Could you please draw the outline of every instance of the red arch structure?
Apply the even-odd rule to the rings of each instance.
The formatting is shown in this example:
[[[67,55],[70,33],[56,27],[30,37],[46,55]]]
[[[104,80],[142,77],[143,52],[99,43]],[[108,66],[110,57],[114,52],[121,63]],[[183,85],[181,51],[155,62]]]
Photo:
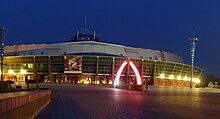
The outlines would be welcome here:
[[[119,85],[119,82],[121,74],[124,68],[128,63],[126,60],[120,67],[116,75],[116,77],[114,81],[114,86]],[[130,61],[129,64],[132,68],[135,73],[136,78],[137,82],[137,85],[141,85],[141,78],[139,73],[137,69],[134,64]]]

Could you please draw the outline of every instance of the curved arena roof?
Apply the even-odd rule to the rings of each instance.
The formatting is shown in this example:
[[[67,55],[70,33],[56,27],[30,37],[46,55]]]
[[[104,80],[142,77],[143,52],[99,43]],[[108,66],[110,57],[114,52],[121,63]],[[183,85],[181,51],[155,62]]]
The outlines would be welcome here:
[[[148,59],[164,61],[172,62],[183,63],[183,58],[175,54],[168,52],[156,50],[147,49],[130,47],[121,45],[105,43],[101,42],[93,41],[84,41],[82,42],[70,42],[64,43],[44,44],[26,44],[18,45],[6,46],[5,49],[5,55],[8,56],[19,56],[40,55],[50,55],[54,56],[63,55],[84,55],[105,56],[115,56],[131,58],[135,58]]]

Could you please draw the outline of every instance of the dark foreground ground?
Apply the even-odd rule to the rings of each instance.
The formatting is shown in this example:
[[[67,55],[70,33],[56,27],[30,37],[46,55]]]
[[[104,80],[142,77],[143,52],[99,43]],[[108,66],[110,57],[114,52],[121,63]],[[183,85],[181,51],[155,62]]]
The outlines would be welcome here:
[[[111,88],[109,86],[105,86],[70,84],[41,84],[40,87],[46,87],[50,88],[53,92],[52,97],[52,102],[44,109],[42,111],[36,119],[159,119],[170,119],[168,118],[177,119],[220,119],[220,90],[200,89],[179,88],[165,87],[150,87],[148,92],[141,92],[124,90]]]

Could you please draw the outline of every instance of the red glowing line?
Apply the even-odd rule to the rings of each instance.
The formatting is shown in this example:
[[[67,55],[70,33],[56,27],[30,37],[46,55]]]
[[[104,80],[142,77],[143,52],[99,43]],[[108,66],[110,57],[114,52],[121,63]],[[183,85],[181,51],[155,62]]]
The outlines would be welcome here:
[[[127,63],[128,62],[124,62],[119,69],[116,76],[114,83],[114,85],[119,85],[119,82],[120,76],[123,70]]]
[[[119,85],[119,80],[122,72],[127,63],[126,60],[120,67],[116,75],[116,77],[114,81],[114,85]],[[133,70],[135,74],[137,82],[137,85],[141,85],[141,78],[139,73],[137,69],[134,64],[130,61],[129,63]]]
[[[137,83],[137,85],[141,85],[141,78],[139,73],[137,69],[134,64],[130,61],[130,63],[129,63],[132,68],[134,71],[136,77]]]

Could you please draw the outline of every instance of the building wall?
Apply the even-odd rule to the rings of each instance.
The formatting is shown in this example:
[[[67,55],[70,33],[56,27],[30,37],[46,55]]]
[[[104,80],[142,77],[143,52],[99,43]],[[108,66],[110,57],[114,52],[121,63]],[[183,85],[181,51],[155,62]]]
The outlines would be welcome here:
[[[76,82],[84,81],[88,77],[92,79],[91,83],[96,83],[96,81],[102,81],[106,79],[112,82],[117,73],[118,70],[124,61],[132,61],[136,67],[140,74],[143,80],[149,79],[156,85],[168,85],[170,81],[177,81],[177,83],[180,81],[189,82],[190,72],[190,66],[185,64],[170,62],[154,60],[149,60],[129,58],[120,57],[92,56],[32,56],[7,56],[4,60],[5,64],[4,71],[5,76],[5,80],[12,80],[23,81],[27,78],[32,80],[35,79],[40,79],[46,81],[56,82],[56,80],[63,81],[65,80],[76,79],[75,83]],[[121,76],[122,82],[127,83],[131,82],[135,80],[135,76],[134,72],[130,66],[126,65],[122,72]],[[199,67],[194,67],[194,78],[200,78],[201,72],[202,74],[202,69],[198,68]],[[78,63],[77,67],[73,67],[71,70],[65,68],[65,65],[74,65],[74,63]],[[26,70],[26,73],[22,74],[20,69]],[[13,74],[9,74],[9,70],[13,70],[14,72]],[[72,64],[66,64],[72,59]],[[77,62],[73,61],[73,60],[77,59]],[[187,85],[182,83],[181,85]]]

